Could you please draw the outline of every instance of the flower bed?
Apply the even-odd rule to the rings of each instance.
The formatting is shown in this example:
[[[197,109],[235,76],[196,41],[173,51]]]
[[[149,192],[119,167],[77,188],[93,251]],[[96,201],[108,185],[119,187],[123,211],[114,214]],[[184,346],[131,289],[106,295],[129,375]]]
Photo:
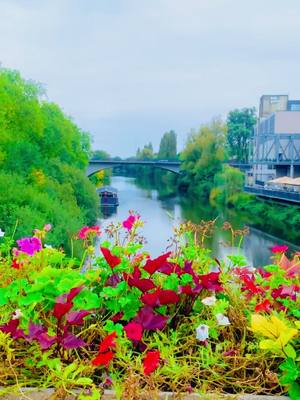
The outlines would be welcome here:
[[[215,400],[219,394],[249,393],[276,396],[288,391],[292,399],[300,399],[299,380],[300,375],[299,322],[300,256],[296,253],[291,260],[285,256],[286,248],[278,246],[273,249],[272,263],[262,269],[251,269],[240,254],[233,255],[224,260],[213,259],[205,246],[205,237],[214,226],[210,223],[196,226],[188,223],[176,228],[170,251],[154,259],[143,248],[139,230],[143,224],[139,216],[132,213],[124,223],[109,226],[103,234],[98,227],[84,227],[77,236],[86,249],[84,259],[80,261],[66,256],[61,250],[54,249],[44,243],[49,225],[40,230],[35,230],[33,237],[19,240],[15,248],[13,240],[2,235],[0,268],[2,277],[0,291],[1,322],[0,329],[0,396],[27,387],[54,388],[60,397],[79,391],[78,399],[100,399],[105,389],[114,389],[116,398],[137,399],[163,392],[202,394],[212,392]],[[101,256],[96,256],[92,245],[96,236],[100,240]],[[232,231],[234,238],[242,233]]]

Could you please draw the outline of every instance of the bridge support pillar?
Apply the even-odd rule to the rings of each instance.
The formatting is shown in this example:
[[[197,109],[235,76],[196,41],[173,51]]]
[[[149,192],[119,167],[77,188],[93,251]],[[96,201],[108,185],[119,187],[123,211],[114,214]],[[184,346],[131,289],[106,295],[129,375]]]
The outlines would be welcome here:
[[[293,178],[294,178],[294,166],[292,163],[290,166],[290,177]]]

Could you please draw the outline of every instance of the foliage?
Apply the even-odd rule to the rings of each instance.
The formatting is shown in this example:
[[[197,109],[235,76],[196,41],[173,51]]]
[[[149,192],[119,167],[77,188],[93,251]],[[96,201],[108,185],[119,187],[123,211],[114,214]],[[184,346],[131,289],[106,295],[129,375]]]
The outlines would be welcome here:
[[[1,169],[0,178],[0,226],[5,227],[7,232],[12,232],[18,220],[16,238],[29,234],[35,226],[40,226],[50,221],[55,226],[49,237],[50,243],[57,246],[64,244],[66,249],[70,250],[70,238],[82,224],[94,222],[97,214],[97,199],[94,188],[85,175],[85,170],[89,159],[90,143],[89,135],[78,128],[70,118],[66,116],[56,104],[45,102],[42,87],[31,81],[24,81],[18,72],[4,69],[0,69],[0,165]]]
[[[171,130],[171,131],[165,133],[161,139],[158,153],[157,158],[161,160],[175,160],[177,157],[177,140],[175,132]]]
[[[34,236],[18,242],[18,248],[13,248],[14,241],[5,234],[0,240],[0,271],[2,278],[0,288],[0,372],[0,385],[18,390],[22,385],[52,387],[61,395],[76,389],[88,389],[94,398],[100,398],[102,389],[112,386],[126,398],[139,398],[142,394],[164,390],[179,392],[202,392],[213,391],[227,393],[247,392],[267,394],[279,394],[288,390],[292,399],[297,399],[300,349],[299,328],[300,255],[296,254],[293,259],[286,258],[283,247],[275,247],[271,264],[260,270],[247,267],[241,256],[233,255],[223,260],[212,259],[205,245],[206,237],[213,227],[213,222],[198,226],[187,223],[176,228],[171,251],[153,259],[143,250],[139,230],[143,223],[140,217],[132,212],[123,223],[111,224],[101,238],[101,255],[96,256],[91,247],[93,238],[101,233],[98,226],[83,227],[76,237],[83,242],[87,252],[82,260],[67,258],[61,250],[45,247],[44,243],[50,227],[46,225],[43,230],[35,230]],[[24,245],[35,238],[37,244],[34,253]]]
[[[246,162],[248,161],[250,146],[250,140],[253,134],[253,129],[256,122],[255,108],[242,108],[244,109],[230,111],[227,117],[227,126],[228,130],[227,139],[227,143],[229,147],[229,152],[231,157],[235,160],[242,162]]]
[[[214,186],[210,193],[210,200],[212,204],[222,204],[226,206],[231,204],[236,197],[237,193],[241,193],[243,189],[244,177],[243,173],[239,170],[228,165],[223,165],[222,170],[215,175]]]
[[[221,169],[222,163],[225,159],[226,156],[224,147],[226,136],[226,126],[218,119],[212,121],[209,125],[203,125],[198,132],[192,132],[189,137],[188,141],[185,148],[181,154],[183,176],[180,181],[181,188],[185,187],[188,190],[199,197],[209,198],[210,190],[212,189],[215,176]]]

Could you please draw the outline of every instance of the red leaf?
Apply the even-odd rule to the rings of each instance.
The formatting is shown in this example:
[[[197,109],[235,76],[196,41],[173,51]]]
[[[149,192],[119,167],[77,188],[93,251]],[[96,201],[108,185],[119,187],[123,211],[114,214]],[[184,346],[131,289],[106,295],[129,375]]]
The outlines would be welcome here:
[[[159,301],[161,305],[166,305],[174,303],[174,304],[178,302],[180,299],[176,292],[172,290],[160,290],[159,295]]]
[[[175,263],[167,262],[166,262],[156,271],[163,273],[167,275],[169,275],[172,273],[177,273],[175,274],[180,275],[184,272],[183,271],[179,265]]]
[[[131,340],[139,341],[142,339],[143,329],[142,325],[138,323],[134,322],[131,322],[124,326],[125,333],[126,331],[126,336]]]
[[[79,311],[75,311],[68,313],[67,318],[66,318],[68,323],[71,325],[76,325],[80,326],[84,324],[84,322],[83,318],[90,314],[90,312],[85,310],[81,310]]]
[[[199,275],[200,283],[201,287],[208,290],[215,291],[223,291],[223,289],[219,280],[219,278],[220,272],[210,272],[210,273],[203,275]]]
[[[9,333],[12,337],[14,339],[25,338],[25,335],[23,330],[18,328],[20,322],[19,319],[12,319],[5,324],[0,326],[0,331],[4,332],[5,333]]]
[[[83,341],[83,340],[68,332],[66,332],[63,336],[61,341],[60,341],[62,345],[65,349],[73,349],[85,346],[88,344]]]
[[[155,314],[153,311],[152,307],[148,306],[144,306],[139,312],[135,318],[134,321],[141,324],[143,327],[143,329],[150,330],[160,330],[164,328],[169,318],[165,316],[159,314]]]
[[[147,375],[151,374],[152,372],[156,370],[159,365],[160,357],[160,352],[158,351],[148,351],[144,360],[143,361],[144,374]]]
[[[111,349],[111,348],[116,346],[116,342],[114,340],[117,336],[116,332],[115,331],[111,333],[111,334],[104,338],[99,347],[99,351],[102,353],[106,352],[107,350]]]
[[[171,252],[169,252],[156,258],[154,260],[148,259],[144,267],[143,268],[151,275],[161,267],[162,267],[167,260],[168,258],[171,254]]]
[[[149,306],[154,307],[159,305],[159,299],[160,289],[157,289],[155,292],[151,293],[144,293],[141,297],[141,301],[145,304]]]
[[[106,261],[110,266],[112,269],[114,268],[121,263],[121,259],[118,257],[112,254],[110,250],[106,248],[102,247],[101,246],[101,250],[104,257]]]
[[[107,351],[109,352],[98,354],[98,356],[94,359],[92,360],[92,364],[95,366],[100,366],[100,365],[108,367],[110,362],[113,358],[114,354],[112,351]]]
[[[138,267],[135,267],[133,273],[131,274],[123,273],[123,278],[127,281],[128,285],[132,287],[132,286],[136,287],[143,292],[146,292],[157,287],[155,286],[154,282],[150,279],[148,278],[146,279],[140,279],[141,273]]]
[[[69,302],[65,303],[56,303],[54,307],[53,312],[54,317],[58,319],[59,320],[72,308],[73,304],[72,302]]]
[[[270,299],[265,299],[264,301],[256,305],[255,310],[255,312],[259,312],[264,311],[268,313],[271,311],[271,304],[269,300]]]

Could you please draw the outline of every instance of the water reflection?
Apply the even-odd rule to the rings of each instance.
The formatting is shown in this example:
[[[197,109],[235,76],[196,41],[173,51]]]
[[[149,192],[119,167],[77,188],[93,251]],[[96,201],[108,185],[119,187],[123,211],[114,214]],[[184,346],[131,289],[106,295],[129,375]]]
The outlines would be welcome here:
[[[251,228],[249,235],[245,237],[240,249],[236,247],[237,243],[232,248],[230,232],[222,230],[223,221],[229,220],[234,229],[241,229],[247,221],[245,218],[230,211],[229,212],[219,211],[211,207],[208,203],[198,202],[176,196],[160,199],[157,191],[149,188],[145,189],[139,188],[136,184],[134,178],[114,176],[111,183],[118,190],[119,202],[119,207],[109,211],[105,209],[105,215],[101,222],[104,229],[111,221],[121,221],[127,218],[129,210],[134,210],[141,214],[142,219],[146,222],[143,233],[147,241],[145,247],[154,257],[165,251],[169,244],[169,240],[173,234],[173,228],[181,222],[187,220],[197,223],[202,220],[211,220],[217,218],[216,224],[216,228],[212,236],[208,239],[207,244],[211,250],[213,256],[222,258],[231,254],[236,254],[239,252],[245,256],[250,265],[259,266],[269,264],[271,254],[270,247],[276,244],[284,244],[285,242],[279,239],[257,229]]]

